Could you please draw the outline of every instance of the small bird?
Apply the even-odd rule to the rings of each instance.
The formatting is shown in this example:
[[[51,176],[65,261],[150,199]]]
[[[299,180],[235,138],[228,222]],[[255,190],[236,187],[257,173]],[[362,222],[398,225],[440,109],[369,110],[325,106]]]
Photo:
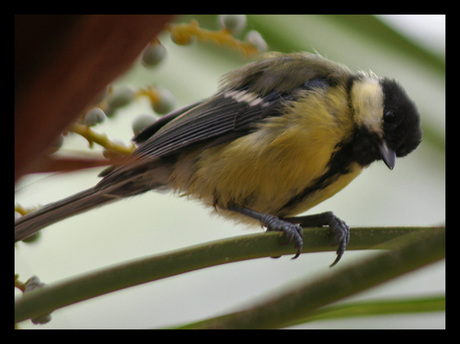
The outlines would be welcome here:
[[[133,138],[137,147],[124,163],[109,167],[101,173],[102,179],[94,187],[43,207],[18,219],[15,226],[15,240],[21,240],[36,233],[40,229],[65,218],[119,199],[140,194],[150,190],[171,190],[198,200],[213,208],[221,215],[241,222],[262,224],[269,231],[282,231],[288,241],[293,241],[297,250],[295,258],[301,253],[303,246],[302,227],[328,226],[334,235],[338,245],[336,263],[340,260],[350,239],[350,228],[331,212],[306,216],[295,217],[334,195],[351,182],[366,167],[376,160],[383,160],[390,170],[394,168],[396,157],[406,156],[418,146],[422,137],[420,116],[415,104],[396,81],[360,71],[354,72],[344,66],[316,54],[304,53],[270,53],[265,56],[225,75],[215,95],[172,112],[143,130]]]

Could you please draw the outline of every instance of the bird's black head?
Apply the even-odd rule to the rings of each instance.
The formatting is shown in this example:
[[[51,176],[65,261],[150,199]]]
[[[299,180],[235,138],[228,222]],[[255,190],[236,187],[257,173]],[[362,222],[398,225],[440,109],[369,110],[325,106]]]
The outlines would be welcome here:
[[[422,132],[420,116],[417,108],[413,101],[408,97],[405,91],[396,81],[385,78],[380,80],[383,93],[383,138],[389,148],[396,152],[396,156],[401,157],[405,156],[414,150],[420,144],[422,137]]]
[[[353,151],[354,160],[363,166],[367,166],[374,161],[382,159],[391,170],[394,166],[396,157],[402,157],[408,154],[418,146],[422,137],[422,132],[419,114],[414,102],[410,100],[403,88],[393,80],[384,78],[380,79],[373,75],[367,75],[354,78],[350,88],[350,103],[354,112],[354,119],[356,126]]]

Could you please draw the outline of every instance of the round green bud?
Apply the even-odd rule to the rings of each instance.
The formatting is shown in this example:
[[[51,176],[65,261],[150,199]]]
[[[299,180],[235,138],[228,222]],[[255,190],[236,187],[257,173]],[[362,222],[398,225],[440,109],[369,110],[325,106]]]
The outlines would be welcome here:
[[[141,114],[134,119],[132,124],[132,128],[134,135],[136,135],[144,129],[151,125],[152,124],[157,121],[156,117],[152,114]]]
[[[125,106],[134,100],[135,93],[134,92],[130,87],[126,86],[120,86],[116,88],[108,95],[108,100],[107,98],[109,108],[114,109],[116,109]]]
[[[259,52],[265,52],[268,48],[267,44],[258,31],[253,30],[248,32],[246,36],[246,40],[252,44]]]
[[[148,44],[146,48],[142,51],[141,60],[144,66],[148,68],[151,68],[156,66],[165,59],[167,52],[164,46],[158,43],[151,43],[153,44]]]
[[[240,32],[246,25],[246,15],[219,15],[219,19],[221,26],[229,30],[233,33],[235,34]]]
[[[83,121],[84,124],[88,126],[93,126],[100,123],[104,122],[106,118],[106,115],[102,109],[98,107],[94,107],[89,110],[85,115]]]
[[[176,99],[175,97],[169,90],[161,88],[158,88],[159,95],[158,100],[158,101],[152,104],[153,109],[156,113],[161,115],[166,114],[170,112],[175,108],[176,104]]]

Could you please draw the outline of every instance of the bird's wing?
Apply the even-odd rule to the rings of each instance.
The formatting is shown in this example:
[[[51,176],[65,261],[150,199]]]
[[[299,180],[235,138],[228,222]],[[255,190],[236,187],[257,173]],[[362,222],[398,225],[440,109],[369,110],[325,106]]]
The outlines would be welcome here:
[[[280,106],[284,100],[281,95],[261,99],[245,91],[225,91],[192,107],[181,114],[176,116],[159,128],[155,128],[155,123],[145,131],[155,132],[140,144],[134,153],[141,158],[165,157],[178,152],[187,147],[197,144],[217,140],[221,143],[226,142],[225,138],[232,139],[248,133],[255,123],[259,122],[267,117],[279,115]]]
[[[212,97],[188,107],[181,113],[176,112],[164,119],[164,123],[154,123],[139,134],[135,141],[139,143],[139,135],[142,141],[134,153],[142,159],[169,156],[195,144],[208,143],[207,147],[233,140],[254,130],[256,124],[269,117],[281,115],[284,106],[302,96],[306,95],[312,88],[325,87],[329,86],[326,80],[311,79],[290,92],[278,92],[274,90],[262,97],[245,89],[228,90],[223,91]],[[151,137],[146,137],[145,133],[150,133]]]

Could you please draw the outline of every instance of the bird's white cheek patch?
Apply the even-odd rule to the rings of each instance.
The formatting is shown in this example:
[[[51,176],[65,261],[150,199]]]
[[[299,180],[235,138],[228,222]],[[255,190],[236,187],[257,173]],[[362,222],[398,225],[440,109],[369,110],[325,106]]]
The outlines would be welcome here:
[[[383,113],[383,94],[381,86],[378,79],[370,78],[363,79],[365,80],[355,82],[352,89],[352,104],[355,111],[355,119],[357,123],[380,135],[383,135],[382,129]]]

